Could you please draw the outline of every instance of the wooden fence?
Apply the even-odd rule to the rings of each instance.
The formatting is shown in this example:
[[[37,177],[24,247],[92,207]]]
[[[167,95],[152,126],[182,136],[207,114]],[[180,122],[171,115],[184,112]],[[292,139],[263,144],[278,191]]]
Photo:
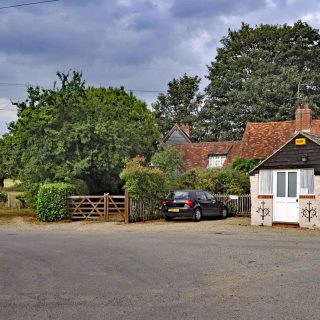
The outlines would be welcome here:
[[[84,219],[89,220],[97,219],[107,221],[122,221],[128,224],[129,218],[129,199],[127,191],[124,195],[112,195],[106,194],[99,196],[70,196],[67,198],[68,206],[68,213],[72,219]]]
[[[105,194],[101,196],[68,196],[68,212],[72,219],[98,219],[106,221],[122,221],[126,223],[142,221],[155,220],[163,218],[162,210],[160,201],[152,201],[146,202],[129,198],[127,191],[124,195],[113,195]],[[222,195],[220,194],[215,196],[227,205],[231,214],[241,216],[250,216],[251,208],[251,199],[250,195]]]
[[[140,221],[157,220],[163,218],[162,208],[161,203],[160,201],[151,201],[147,202],[140,200],[134,200],[130,198],[129,203],[130,203],[129,210],[129,222],[136,222]]]
[[[129,199],[129,222],[133,222],[153,220],[159,219],[163,218],[163,215],[160,201],[156,201],[146,202],[139,200]],[[218,194],[220,195],[215,195],[218,199],[226,204],[229,210],[232,215],[241,216],[250,216],[251,212],[251,198],[249,194],[243,195],[226,195]]]
[[[251,212],[251,198],[250,194],[238,195],[227,195],[217,194],[219,195],[215,195],[218,199],[218,200],[223,202],[228,208],[230,213],[240,216],[250,216]]]

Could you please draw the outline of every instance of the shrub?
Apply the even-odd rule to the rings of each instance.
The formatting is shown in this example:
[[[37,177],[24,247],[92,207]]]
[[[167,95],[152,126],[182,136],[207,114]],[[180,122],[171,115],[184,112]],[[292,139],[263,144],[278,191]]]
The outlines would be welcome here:
[[[37,215],[39,220],[44,221],[51,222],[56,221],[63,220],[68,218],[67,204],[66,200],[66,196],[74,192],[76,188],[74,185],[60,182],[61,183],[45,183],[40,186],[37,197],[37,203],[36,209]]]
[[[248,193],[250,189],[250,185],[249,176],[244,173],[243,172],[227,168],[228,169],[192,169],[187,171],[181,176],[180,183],[180,188],[189,189],[201,189],[209,191],[215,194],[241,194]]]
[[[133,199],[152,200],[156,199],[160,199],[167,193],[166,186],[165,174],[158,168],[145,166],[145,158],[141,157],[137,157],[131,160],[126,160],[125,166],[120,175],[121,179],[125,180],[125,184],[124,186],[128,191],[130,195]]]
[[[168,192],[172,190],[177,188],[179,184],[179,179],[181,175],[181,166],[182,158],[181,154],[177,150],[177,149],[171,146],[163,146],[162,152],[157,152],[152,156],[151,161],[152,165],[160,169],[165,175],[165,181],[166,185],[165,188]]]
[[[232,163],[232,169],[233,169],[247,173],[250,171],[260,163],[260,160],[258,159],[250,159],[236,158]]]
[[[5,192],[0,192],[0,202],[5,203],[7,203],[8,199],[8,194]]]

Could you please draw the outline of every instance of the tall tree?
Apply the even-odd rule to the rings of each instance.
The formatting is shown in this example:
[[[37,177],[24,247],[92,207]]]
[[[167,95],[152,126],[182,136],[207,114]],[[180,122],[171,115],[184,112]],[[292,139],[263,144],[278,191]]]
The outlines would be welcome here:
[[[314,112],[314,115],[318,115],[320,110],[320,33],[306,23],[299,21],[292,26],[286,25],[262,25],[252,28],[247,24],[243,24],[239,31],[233,31],[229,30],[228,35],[221,40],[222,46],[218,51],[216,58],[208,68],[208,76],[209,84],[206,90],[208,98],[202,112],[201,116],[204,120],[206,133],[205,140],[241,139],[245,126],[248,121],[258,122],[263,121],[277,121],[293,119],[296,105],[302,101],[309,101]],[[298,86],[301,92],[298,96]]]
[[[154,116],[145,103],[139,100],[130,93],[126,93],[123,88],[87,88],[80,73],[75,72],[71,75],[59,74],[59,86],[49,90],[31,86],[28,90],[28,100],[17,104],[18,112],[18,120],[10,125],[10,132],[3,137],[4,150],[1,155],[3,160],[12,175],[22,181],[30,191],[36,191],[40,183],[47,181],[53,181],[70,182],[79,181],[85,184],[91,193],[107,191],[112,192],[118,191],[121,186],[119,175],[125,158],[140,155],[150,158],[153,152],[153,141],[159,138],[160,134],[158,130]]]
[[[198,121],[198,116],[202,106],[204,95],[200,92],[199,87],[201,80],[198,76],[191,77],[185,74],[180,79],[174,79],[168,83],[167,94],[162,93],[158,96],[157,101],[152,104],[153,111],[158,122],[160,130],[163,135],[167,134],[174,124],[181,125],[185,123],[189,124],[191,137],[196,141],[199,140],[200,135]]]

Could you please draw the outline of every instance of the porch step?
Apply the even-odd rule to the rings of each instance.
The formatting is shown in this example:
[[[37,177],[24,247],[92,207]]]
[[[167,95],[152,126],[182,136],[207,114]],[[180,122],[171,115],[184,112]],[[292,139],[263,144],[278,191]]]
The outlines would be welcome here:
[[[273,221],[272,226],[276,227],[289,228],[298,228],[300,227],[299,223],[295,223],[279,222],[274,222]]]

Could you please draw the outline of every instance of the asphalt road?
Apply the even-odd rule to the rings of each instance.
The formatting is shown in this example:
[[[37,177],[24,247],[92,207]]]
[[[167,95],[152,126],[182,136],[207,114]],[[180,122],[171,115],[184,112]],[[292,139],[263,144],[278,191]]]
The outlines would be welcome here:
[[[212,319],[260,319],[320,319],[320,238],[305,236],[294,237],[283,232],[279,235],[272,233],[240,234],[207,232],[189,234],[182,232],[131,232],[125,231],[104,233],[86,232],[45,232],[24,231],[14,232],[0,231],[0,319],[64,319]]]

